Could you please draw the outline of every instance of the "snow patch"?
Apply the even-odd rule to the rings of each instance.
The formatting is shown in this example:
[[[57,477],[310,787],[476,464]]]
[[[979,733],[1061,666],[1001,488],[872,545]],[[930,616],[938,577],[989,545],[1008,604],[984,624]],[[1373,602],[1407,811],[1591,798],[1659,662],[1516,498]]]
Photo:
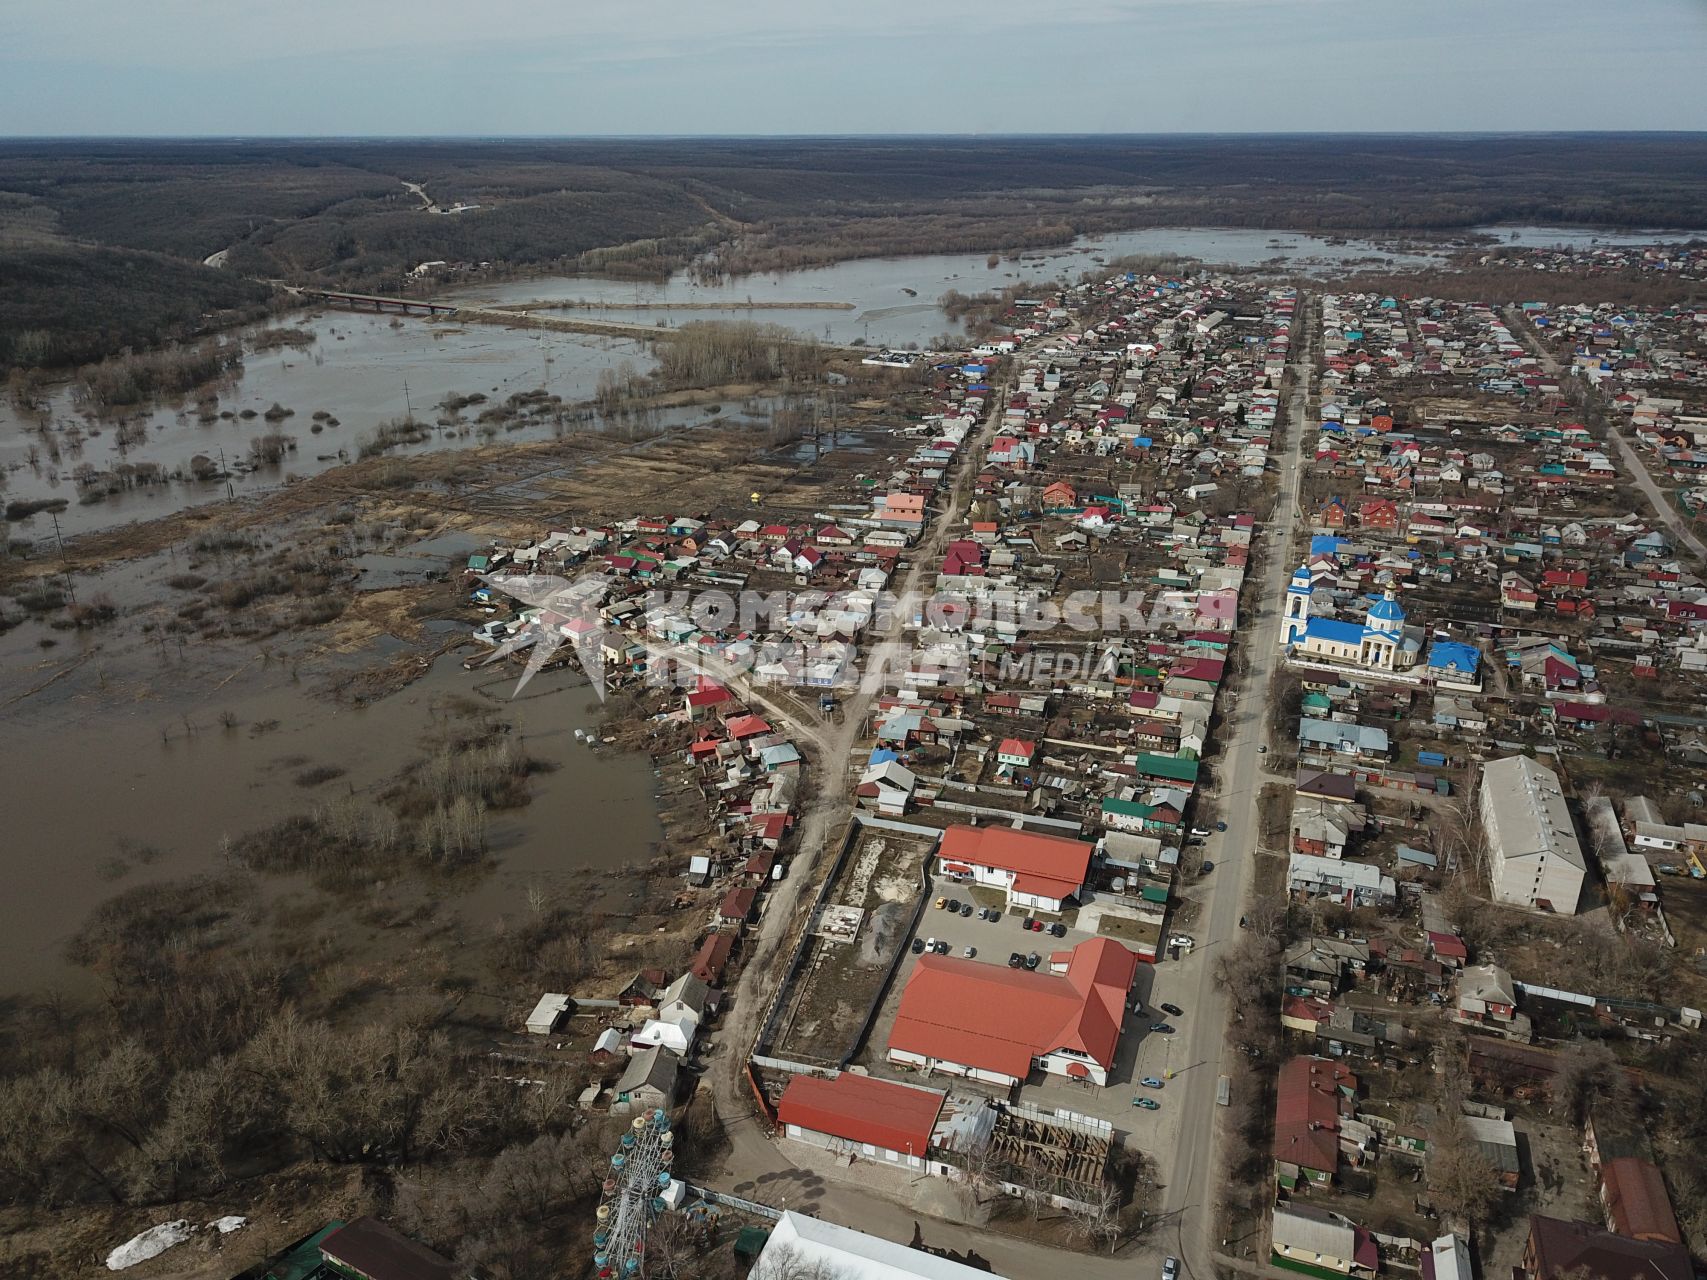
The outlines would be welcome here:
[[[216,1219],[206,1224],[210,1228],[216,1230],[222,1235],[236,1231],[244,1227],[247,1222],[246,1217],[235,1215],[228,1215]]]
[[[109,1270],[120,1271],[149,1260],[190,1238],[195,1229],[186,1219],[171,1221],[149,1228],[110,1252],[106,1259],[106,1265]]]

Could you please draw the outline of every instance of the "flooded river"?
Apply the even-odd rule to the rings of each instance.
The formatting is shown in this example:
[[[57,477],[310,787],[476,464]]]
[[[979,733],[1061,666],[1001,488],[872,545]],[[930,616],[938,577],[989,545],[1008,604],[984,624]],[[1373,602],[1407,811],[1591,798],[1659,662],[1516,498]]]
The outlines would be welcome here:
[[[407,689],[360,709],[317,700],[279,663],[270,665],[229,647],[192,646],[189,655],[162,648],[154,674],[138,681],[119,677],[118,664],[95,653],[54,686],[0,712],[0,813],[4,813],[6,890],[0,901],[0,994],[82,987],[81,974],[64,962],[64,945],[97,903],[131,886],[221,869],[221,841],[352,792],[367,794],[420,755],[450,696],[475,697],[513,725],[527,754],[550,767],[530,780],[530,805],[489,815],[488,838],[496,868],[459,893],[452,910],[475,927],[522,912],[534,886],[561,902],[586,895],[586,872],[645,862],[659,836],[652,766],[646,756],[588,747],[574,732],[595,727],[598,700],[577,676],[542,674],[513,703],[514,671],[467,672],[449,655]],[[21,636],[6,635],[1,701],[78,660],[69,641],[30,670]],[[331,780],[307,787],[298,781],[309,768],[344,771]]]
[[[515,393],[542,389],[572,403],[592,398],[600,372],[627,363],[643,371],[653,364],[645,345],[633,340],[482,325],[466,327],[335,311],[284,320],[316,335],[312,346],[246,354],[241,375],[219,391],[219,410],[256,415],[200,421],[193,405],[163,405],[146,412],[147,439],[121,452],[113,423],[83,422],[70,388],[60,387],[48,409],[58,429],[46,438],[10,402],[0,402],[0,502],[64,497],[70,505],[59,516],[60,529],[67,535],[165,515],[190,506],[278,486],[290,476],[310,476],[347,463],[378,425],[413,414],[429,426],[440,416],[436,406],[447,396],[481,393],[493,404]],[[83,502],[72,472],[82,462],[104,471],[123,461],[159,463],[168,473],[186,468],[197,453],[235,463],[247,460],[252,440],[275,430],[294,438],[296,447],[281,464],[230,474],[228,480],[188,481],[138,487],[94,502]],[[435,430],[422,442],[397,446],[399,455],[483,443],[471,422],[483,405],[463,412],[470,426],[459,435]],[[14,526],[13,536],[42,540],[52,535],[52,520],[41,513]],[[500,434],[502,439],[538,439],[553,428],[535,423]],[[276,425],[261,417],[276,403],[295,412]],[[320,410],[338,420],[316,432],[313,415]],[[49,439],[59,447],[59,460],[51,457]]]

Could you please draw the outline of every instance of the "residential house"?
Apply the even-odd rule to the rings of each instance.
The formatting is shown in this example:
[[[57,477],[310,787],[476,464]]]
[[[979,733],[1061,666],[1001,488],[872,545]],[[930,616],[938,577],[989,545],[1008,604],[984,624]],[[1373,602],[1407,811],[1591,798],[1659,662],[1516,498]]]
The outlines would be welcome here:
[[[1379,1268],[1379,1251],[1372,1234],[1342,1215],[1308,1205],[1283,1203],[1276,1205],[1272,1213],[1271,1246],[1275,1261],[1284,1268],[1319,1276],[1325,1273],[1351,1277],[1373,1277]]]

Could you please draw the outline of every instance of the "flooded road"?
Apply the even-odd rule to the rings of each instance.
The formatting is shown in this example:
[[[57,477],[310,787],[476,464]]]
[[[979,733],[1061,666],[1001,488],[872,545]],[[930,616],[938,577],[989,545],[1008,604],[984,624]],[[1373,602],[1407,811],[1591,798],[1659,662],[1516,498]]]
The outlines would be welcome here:
[[[89,659],[51,689],[0,711],[0,813],[5,814],[3,865],[9,890],[0,897],[0,994],[86,987],[87,977],[64,962],[64,945],[97,903],[131,886],[222,869],[222,841],[350,793],[366,795],[424,753],[421,743],[448,714],[447,700],[475,697],[493,716],[510,722],[525,752],[549,767],[529,780],[530,805],[488,815],[492,870],[460,881],[451,911],[473,927],[525,910],[530,887],[564,900],[586,895],[586,872],[645,862],[659,836],[651,761],[576,740],[575,729],[592,730],[599,716],[597,698],[571,672],[541,675],[513,703],[514,671],[464,672],[456,656],[446,656],[409,688],[361,709],[316,700],[285,668],[231,656],[224,672],[198,659],[194,672],[164,657],[159,680],[124,681]],[[5,688],[32,686],[77,655],[59,652],[34,672],[10,663]],[[310,786],[311,770],[338,775]]]

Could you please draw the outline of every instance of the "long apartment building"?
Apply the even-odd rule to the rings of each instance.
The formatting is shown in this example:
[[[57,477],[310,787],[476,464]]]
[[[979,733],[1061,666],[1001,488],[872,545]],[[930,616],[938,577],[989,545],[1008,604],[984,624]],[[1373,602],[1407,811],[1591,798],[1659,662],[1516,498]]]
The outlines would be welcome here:
[[[1516,756],[1488,762],[1484,767],[1478,808],[1488,847],[1492,898],[1529,909],[1576,914],[1586,872],[1586,860],[1556,773],[1526,757]]]

